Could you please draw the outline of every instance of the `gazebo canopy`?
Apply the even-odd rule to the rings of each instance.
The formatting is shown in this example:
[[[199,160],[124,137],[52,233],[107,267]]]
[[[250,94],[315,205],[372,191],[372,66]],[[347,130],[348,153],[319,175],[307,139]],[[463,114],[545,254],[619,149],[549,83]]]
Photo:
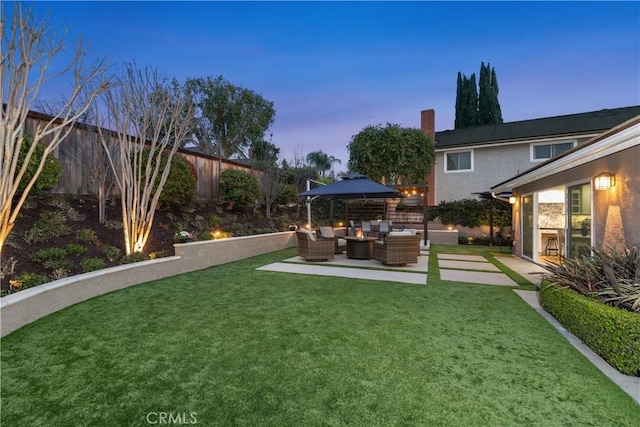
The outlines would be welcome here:
[[[342,180],[338,181],[297,194],[298,197],[307,197],[318,198],[327,200],[338,199],[342,200],[349,199],[370,199],[393,198],[401,198],[405,196],[399,191],[371,180],[365,175],[355,173],[343,177]]]

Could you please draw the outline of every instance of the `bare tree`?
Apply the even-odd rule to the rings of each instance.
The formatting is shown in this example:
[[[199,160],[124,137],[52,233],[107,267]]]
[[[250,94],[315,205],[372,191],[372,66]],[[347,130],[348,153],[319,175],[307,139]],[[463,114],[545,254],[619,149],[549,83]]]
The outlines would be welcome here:
[[[173,157],[193,128],[193,109],[190,103],[181,93],[179,85],[174,81],[170,83],[150,69],[139,70],[135,65],[126,65],[122,76],[117,79],[115,86],[105,92],[105,109],[108,114],[108,120],[117,135],[119,150],[117,158],[107,149],[105,130],[101,127],[103,145],[115,175],[116,185],[120,192],[125,248],[126,254],[138,253],[142,252],[149,236],[161,192],[166,182]],[[161,160],[166,155],[166,163]]]
[[[0,30],[2,34],[0,49],[0,96],[4,103],[0,111],[0,252],[30,191],[41,173],[47,157],[71,131],[76,121],[83,116],[97,96],[108,87],[104,61],[85,64],[86,53],[81,39],[66,61],[68,47],[65,43],[66,31],[60,33],[53,30],[47,21],[38,21],[31,8],[24,9],[21,2],[8,3],[13,9],[13,18],[7,27],[5,20],[5,2],[1,6]],[[18,169],[18,160],[24,139],[27,116],[34,103],[43,84],[56,77],[70,78],[71,90],[62,107],[52,119],[36,128],[22,165]],[[38,143],[46,148],[36,171],[20,195],[16,194]],[[88,96],[81,96],[83,92]]]
[[[107,134],[98,131],[98,127],[107,127],[108,123],[104,123],[105,117],[101,113],[99,103],[95,101],[90,108],[78,119],[77,123],[82,124],[81,131],[69,134],[60,148],[62,152],[67,144],[83,144],[83,149],[75,153],[74,161],[88,166],[83,169],[83,180],[87,185],[88,191],[98,199],[98,219],[101,224],[106,223],[106,205],[115,184],[114,176],[107,153],[103,147],[107,146],[110,153],[115,156],[117,151],[116,138]],[[57,100],[37,100],[35,104],[34,109],[48,115],[55,115],[64,108],[65,102],[64,97]],[[102,140],[105,136],[104,144]]]
[[[113,188],[115,184],[115,176],[110,164],[110,158],[114,157],[118,150],[116,143],[116,139],[108,136],[105,139],[103,134],[97,130],[94,132],[89,132],[85,143],[89,144],[90,150],[84,151],[89,154],[86,157],[86,161],[89,166],[88,182],[90,191],[98,198],[98,217],[101,224],[106,223],[106,204],[110,197]]]
[[[282,171],[277,165],[269,165],[261,169],[261,172],[258,176],[258,181],[261,193],[261,199],[265,206],[265,215],[267,219],[271,219],[271,212],[274,202],[283,194],[286,185]]]

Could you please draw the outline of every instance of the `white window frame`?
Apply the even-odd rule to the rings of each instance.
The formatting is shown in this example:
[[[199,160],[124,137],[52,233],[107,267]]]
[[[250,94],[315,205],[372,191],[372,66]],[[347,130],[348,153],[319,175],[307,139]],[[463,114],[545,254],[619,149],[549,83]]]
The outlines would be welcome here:
[[[543,162],[549,160],[549,158],[539,159],[534,158],[534,151],[535,153],[534,147],[539,146],[551,145],[555,145],[571,143],[573,148],[575,148],[577,144],[577,140],[573,139],[574,140],[556,140],[543,142],[533,143],[530,144],[530,162],[534,163]],[[556,156],[550,157],[552,158]]]
[[[467,149],[465,150],[460,150],[450,151],[444,152],[444,173],[466,173],[474,171],[474,149]],[[450,154],[465,153],[470,152],[470,169],[465,169],[449,170],[448,165],[447,156]]]

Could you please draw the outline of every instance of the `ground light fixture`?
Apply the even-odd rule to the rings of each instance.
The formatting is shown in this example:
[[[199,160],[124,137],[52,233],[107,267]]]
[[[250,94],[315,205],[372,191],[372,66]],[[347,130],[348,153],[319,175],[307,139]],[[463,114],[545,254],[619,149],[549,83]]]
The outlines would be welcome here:
[[[615,186],[615,175],[609,172],[603,172],[594,177],[594,182],[595,190],[607,190]]]

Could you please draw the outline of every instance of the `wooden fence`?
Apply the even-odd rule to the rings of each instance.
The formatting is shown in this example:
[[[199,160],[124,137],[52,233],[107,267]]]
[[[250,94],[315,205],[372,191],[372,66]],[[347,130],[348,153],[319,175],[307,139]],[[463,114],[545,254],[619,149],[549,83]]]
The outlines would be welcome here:
[[[52,193],[65,194],[89,195],[95,193],[95,180],[109,168],[97,131],[78,124],[51,154],[60,161],[62,168],[62,175]],[[255,175],[259,173],[249,166],[242,163],[201,154],[181,149],[177,154],[189,161],[194,167],[197,174],[197,200],[219,200],[219,181],[220,173],[227,169],[239,169]],[[38,125],[42,125],[51,120],[51,116],[35,112],[30,112],[26,124],[26,130],[27,134],[33,134]],[[115,136],[111,138],[117,143]]]

